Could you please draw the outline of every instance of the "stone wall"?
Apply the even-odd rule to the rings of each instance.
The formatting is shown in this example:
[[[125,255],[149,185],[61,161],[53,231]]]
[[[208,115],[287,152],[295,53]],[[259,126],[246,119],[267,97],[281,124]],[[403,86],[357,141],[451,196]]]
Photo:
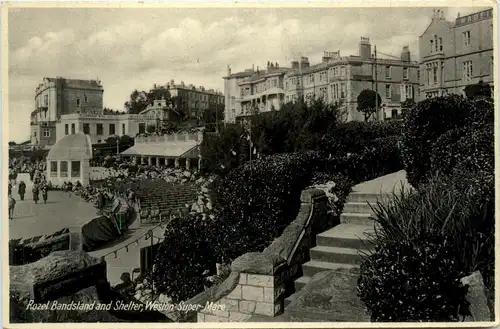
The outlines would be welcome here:
[[[219,285],[213,287],[189,300],[186,304],[198,305],[198,311],[196,315],[196,322],[241,322],[246,321],[254,315],[277,316],[283,312],[285,298],[294,293],[294,280],[302,275],[301,265],[307,261],[309,256],[309,250],[315,243],[315,234],[322,228],[322,223],[327,221],[327,198],[325,192],[314,189],[310,189],[302,191],[301,200],[301,207],[296,218],[272,244],[262,252],[254,252],[245,254],[236,259],[231,265],[231,273],[227,279]],[[177,314],[177,321],[188,321],[193,318],[193,313]]]

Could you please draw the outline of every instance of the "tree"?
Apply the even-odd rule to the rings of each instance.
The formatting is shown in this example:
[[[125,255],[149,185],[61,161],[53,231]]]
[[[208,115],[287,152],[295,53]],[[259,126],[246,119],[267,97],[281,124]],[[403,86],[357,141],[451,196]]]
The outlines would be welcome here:
[[[149,125],[146,127],[146,131],[149,133],[152,133],[156,131],[156,126],[154,125]]]
[[[360,93],[357,98],[357,110],[363,113],[366,121],[380,108],[381,104],[381,98],[379,94],[372,90],[368,89],[363,89]]]
[[[416,106],[416,102],[412,99],[407,99],[401,103],[402,113],[403,116],[405,116],[410,110]]]
[[[159,100],[163,99],[167,100],[167,102],[171,99],[171,95],[169,89],[164,86],[158,86],[155,84],[153,88],[147,93],[147,96],[149,104],[152,104],[155,100]]]
[[[489,84],[485,83],[481,80],[476,84],[469,85],[464,88],[464,92],[467,98],[471,99],[486,98],[491,98],[492,94],[492,88]]]
[[[146,92],[142,91],[135,90],[131,93],[130,98],[131,99],[124,104],[124,105],[126,109],[129,114],[137,114],[144,110],[149,104],[148,96]]]
[[[9,141],[8,146],[9,144],[9,148],[11,146],[15,146],[18,144],[14,141]]]

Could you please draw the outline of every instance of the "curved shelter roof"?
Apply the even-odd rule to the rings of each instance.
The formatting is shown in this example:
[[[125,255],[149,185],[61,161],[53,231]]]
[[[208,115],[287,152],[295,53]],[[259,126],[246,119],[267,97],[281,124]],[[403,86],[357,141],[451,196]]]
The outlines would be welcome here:
[[[75,161],[90,160],[92,157],[92,145],[91,141],[90,136],[81,133],[68,135],[59,140],[56,144],[52,146],[47,156],[47,160],[62,160]]]

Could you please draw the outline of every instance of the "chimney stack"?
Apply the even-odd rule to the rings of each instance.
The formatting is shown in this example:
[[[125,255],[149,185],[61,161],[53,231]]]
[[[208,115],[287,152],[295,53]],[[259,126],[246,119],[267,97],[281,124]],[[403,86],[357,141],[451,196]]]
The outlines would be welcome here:
[[[409,46],[404,46],[401,55],[401,61],[410,63],[411,59],[410,53]]]
[[[295,69],[299,69],[299,62],[294,60],[294,61],[291,62],[292,69],[297,70]]]
[[[370,59],[371,57],[371,46],[370,39],[367,37],[361,37],[359,44],[359,56],[363,59]]]
[[[227,71],[227,75],[230,76],[231,74],[231,68],[228,64]]]

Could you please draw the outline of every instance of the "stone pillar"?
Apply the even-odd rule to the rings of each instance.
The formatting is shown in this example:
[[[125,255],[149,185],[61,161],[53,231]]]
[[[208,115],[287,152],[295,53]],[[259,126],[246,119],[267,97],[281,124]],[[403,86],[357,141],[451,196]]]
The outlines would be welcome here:
[[[175,158],[174,163],[175,168],[178,168],[180,164],[179,163],[179,158]]]
[[[202,161],[201,156],[198,160],[198,170],[201,170],[201,159]]]
[[[189,170],[190,170],[191,164],[191,159],[187,158],[186,161],[186,169]]]
[[[152,164],[152,157],[148,157],[147,160],[148,158],[148,165],[151,166]]]

